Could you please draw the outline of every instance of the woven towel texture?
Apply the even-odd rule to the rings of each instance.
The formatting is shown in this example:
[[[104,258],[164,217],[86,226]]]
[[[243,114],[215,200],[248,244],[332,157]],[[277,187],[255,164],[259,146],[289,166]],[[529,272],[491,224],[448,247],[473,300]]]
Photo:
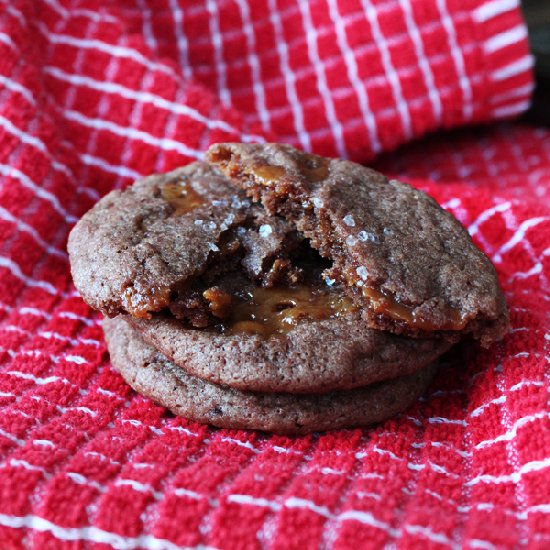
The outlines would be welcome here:
[[[515,0],[158,0],[79,1],[75,0],[0,0],[0,549],[174,549],[182,547],[253,548],[377,548],[384,544],[400,548],[547,548],[550,543],[550,417],[547,379],[549,330],[550,132],[508,123],[441,134],[376,159],[377,166],[428,191],[467,226],[475,241],[494,261],[510,307],[512,329],[503,342],[487,351],[463,344],[446,357],[431,390],[407,412],[372,429],[343,431],[292,438],[214,429],[167,415],[165,410],[132,392],[108,363],[99,317],[82,302],[72,286],[65,246],[70,227],[100,196],[145,174],[167,170],[198,158],[212,141],[286,141],[309,150],[366,161],[428,131],[511,117],[526,109],[533,84],[525,30]]]

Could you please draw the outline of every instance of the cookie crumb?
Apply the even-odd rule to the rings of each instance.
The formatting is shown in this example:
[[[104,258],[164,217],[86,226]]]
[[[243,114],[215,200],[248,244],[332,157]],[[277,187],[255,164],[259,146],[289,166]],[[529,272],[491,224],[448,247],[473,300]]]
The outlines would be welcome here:
[[[214,316],[223,319],[228,317],[231,311],[232,299],[231,295],[215,286],[208,289],[203,292],[203,296],[209,303],[209,309]]]

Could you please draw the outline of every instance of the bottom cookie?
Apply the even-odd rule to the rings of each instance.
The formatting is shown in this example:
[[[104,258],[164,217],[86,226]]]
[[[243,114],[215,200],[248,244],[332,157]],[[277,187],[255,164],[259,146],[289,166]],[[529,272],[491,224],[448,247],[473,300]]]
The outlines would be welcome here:
[[[219,427],[235,429],[255,429],[284,434],[302,434],[310,432],[369,425],[389,418],[408,407],[428,386],[435,371],[435,366],[427,367],[413,374],[351,390],[320,394],[298,395],[282,393],[265,393],[245,392],[207,382],[189,375],[144,341],[136,330],[120,317],[113,319],[105,319],[103,325],[112,364],[135,390],[167,408],[177,415]]]

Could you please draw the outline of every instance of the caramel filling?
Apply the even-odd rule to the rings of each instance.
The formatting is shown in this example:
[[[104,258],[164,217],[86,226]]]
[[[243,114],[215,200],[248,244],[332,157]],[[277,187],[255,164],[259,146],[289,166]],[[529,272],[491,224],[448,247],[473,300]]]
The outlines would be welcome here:
[[[231,310],[232,299],[231,295],[216,287],[211,287],[203,292],[204,299],[208,301],[210,311],[215,317],[224,318],[228,316]]]
[[[169,302],[170,296],[170,289],[165,286],[152,286],[148,290],[148,294],[143,294],[133,287],[126,288],[122,295],[124,307],[133,317],[142,318],[150,319],[152,311],[158,311],[165,307]]]
[[[329,173],[329,159],[312,155],[305,155],[300,158],[299,165],[302,175],[312,183],[318,182],[326,178]]]
[[[327,159],[313,155],[305,155],[298,160],[298,167],[301,175],[309,181],[313,183],[318,182],[326,178],[329,172],[329,159]],[[284,166],[264,164],[259,164],[246,171],[254,176],[261,185],[270,187],[277,183],[282,178],[288,174]]]
[[[260,184],[265,186],[269,186],[277,182],[280,178],[286,174],[286,170],[282,166],[270,165],[258,165],[251,170],[252,174],[259,180]]]
[[[187,181],[182,181],[166,183],[162,189],[162,195],[165,200],[174,207],[176,215],[184,214],[204,204],[206,200],[191,187]]]
[[[267,288],[259,287],[247,293],[245,300],[238,303],[233,306],[231,317],[223,328],[225,334],[232,335],[239,333],[257,334],[266,337],[276,334],[285,334],[297,326],[299,322],[305,319],[322,320],[338,317],[357,310],[348,297],[334,290],[304,286],[284,288]]]
[[[466,326],[467,321],[457,309],[449,308],[448,315],[450,320],[446,323],[442,325],[436,325],[423,319],[411,308],[399,303],[395,298],[371,287],[363,287],[362,292],[363,296],[368,298],[370,302],[370,306],[375,313],[383,315],[399,321],[404,321],[409,327],[424,331],[434,331],[438,330],[453,331],[461,330]]]

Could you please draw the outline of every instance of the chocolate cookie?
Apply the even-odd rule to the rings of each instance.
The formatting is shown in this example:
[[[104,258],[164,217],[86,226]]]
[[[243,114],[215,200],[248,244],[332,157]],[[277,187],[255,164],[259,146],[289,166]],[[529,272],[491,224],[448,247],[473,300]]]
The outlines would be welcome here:
[[[259,429],[277,433],[298,434],[321,430],[368,425],[388,418],[407,408],[425,389],[433,376],[434,369],[430,366],[411,375],[353,390],[320,395],[298,396],[287,394],[265,394],[239,391],[209,383],[197,378],[190,376],[141,339],[140,335],[122,318],[104,320],[104,328],[112,363],[130,385],[140,393],[167,407],[175,414],[223,428],[242,429]]]
[[[217,144],[208,151],[207,160],[216,165],[255,201],[260,201],[269,214],[282,216],[310,241],[312,246],[334,263],[325,273],[327,280],[339,282],[363,313],[363,317],[371,327],[414,336],[453,333],[471,333],[485,347],[502,337],[507,330],[508,318],[504,299],[492,263],[473,243],[464,227],[425,193],[355,163],[306,154],[290,146],[274,144]]]
[[[240,331],[220,332],[214,328],[199,330],[186,328],[176,319],[164,316],[146,320],[127,318],[146,341],[191,375],[208,381],[242,390],[269,392],[320,393],[336,390],[345,390],[412,373],[433,362],[452,345],[448,339],[414,339],[368,328],[362,320],[359,311],[351,311],[343,314],[322,319],[303,318],[292,329],[285,332],[274,331],[271,335]],[[301,297],[287,289],[262,289],[261,307],[256,309],[256,316],[264,320],[264,327],[269,326],[286,314],[293,314],[300,308],[307,308],[308,291],[303,288]],[[297,304],[287,310],[279,308],[277,303],[288,303],[291,296]],[[318,300],[314,308],[321,307]]]

